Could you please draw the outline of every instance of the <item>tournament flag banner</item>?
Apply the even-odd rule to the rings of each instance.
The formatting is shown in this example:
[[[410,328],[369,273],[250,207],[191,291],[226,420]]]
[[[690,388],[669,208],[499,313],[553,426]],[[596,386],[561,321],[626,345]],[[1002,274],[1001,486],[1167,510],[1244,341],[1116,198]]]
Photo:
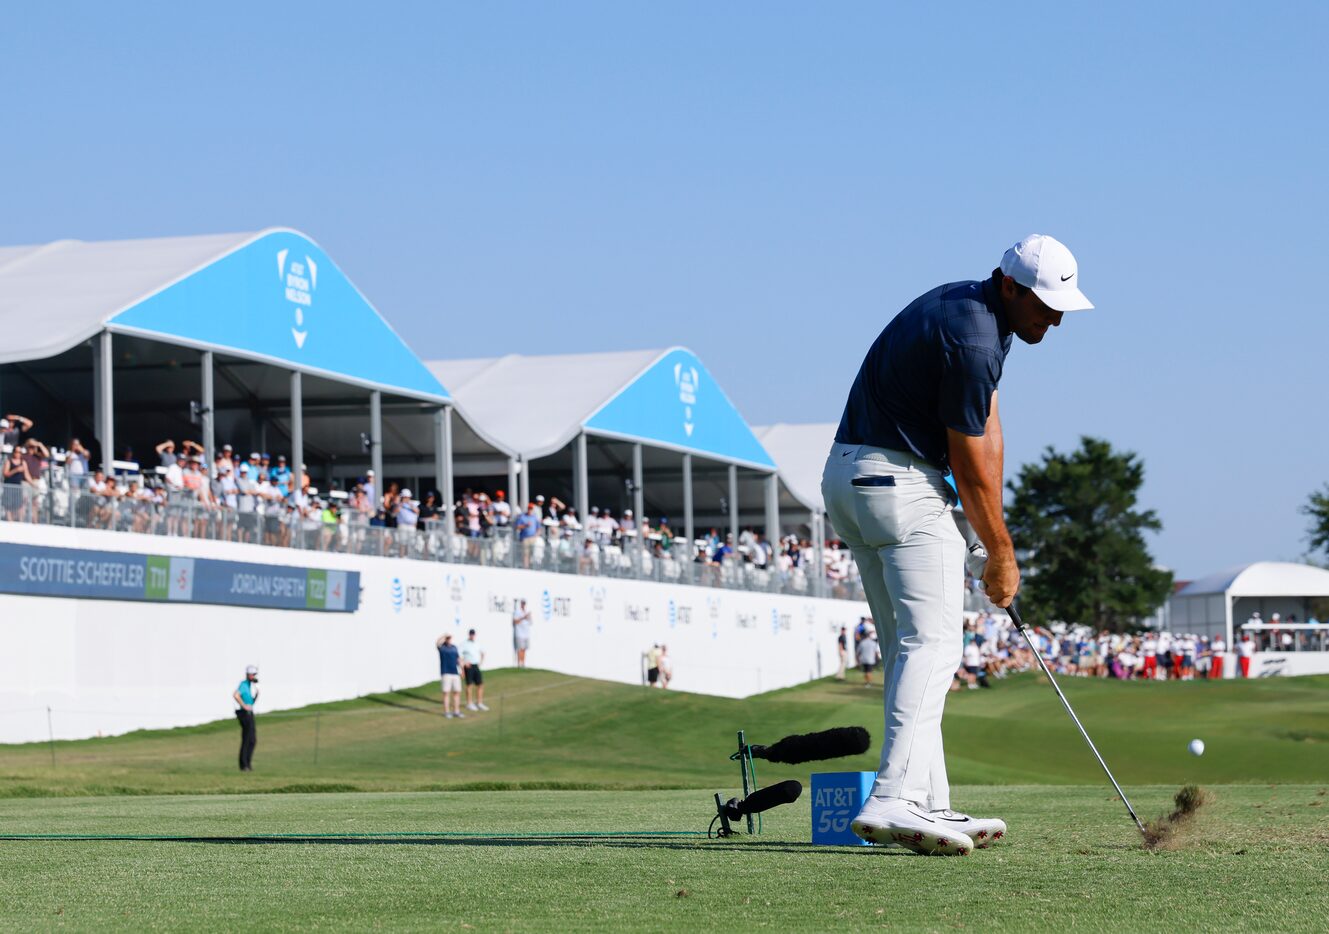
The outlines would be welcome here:
[[[7,543],[0,543],[0,593],[78,598],[152,602],[163,601],[245,607],[334,612],[356,612],[359,600],[359,572],[234,562],[212,559],[96,551]]]

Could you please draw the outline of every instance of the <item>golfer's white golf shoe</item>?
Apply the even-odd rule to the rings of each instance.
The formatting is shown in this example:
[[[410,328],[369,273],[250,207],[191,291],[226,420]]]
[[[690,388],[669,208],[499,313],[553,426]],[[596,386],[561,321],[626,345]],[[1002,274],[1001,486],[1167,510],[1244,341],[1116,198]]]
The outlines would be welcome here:
[[[1003,839],[1008,831],[1005,822],[995,818],[978,818],[948,809],[931,811],[931,816],[944,824],[955,828],[972,839],[975,847],[979,849],[986,848]]]
[[[941,819],[915,803],[901,799],[889,799],[870,797],[851,824],[852,831],[861,838],[874,843],[898,845],[924,855],[967,855],[976,847],[973,839],[961,830],[958,825]]]

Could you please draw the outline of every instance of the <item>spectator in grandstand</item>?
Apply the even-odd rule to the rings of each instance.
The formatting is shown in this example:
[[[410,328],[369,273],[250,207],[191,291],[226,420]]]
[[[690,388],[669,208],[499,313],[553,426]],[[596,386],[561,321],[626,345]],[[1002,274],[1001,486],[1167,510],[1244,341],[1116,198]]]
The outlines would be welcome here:
[[[400,545],[400,554],[405,556],[414,540],[419,520],[419,505],[413,498],[412,491],[408,488],[402,490],[397,501],[395,512],[399,531],[398,538]]]
[[[600,565],[601,548],[589,534],[585,539],[578,560],[578,573],[585,575],[593,575],[597,573]]]
[[[667,555],[671,554],[675,541],[675,537],[673,531],[670,527],[668,517],[661,517],[656,533],[656,542],[659,555]]]
[[[635,541],[638,537],[638,531],[636,522],[632,509],[625,509],[622,518],[619,522],[619,528],[621,536],[629,541]]]
[[[562,534],[564,538],[571,539],[575,537],[577,533],[581,531],[583,527],[574,508],[564,507],[560,519],[560,523],[562,530]],[[554,513],[551,507],[551,515]]]
[[[82,444],[79,438],[75,437],[71,440],[65,455],[65,464],[66,476],[71,492],[77,493],[85,487],[88,479],[91,456],[89,451]]]
[[[523,568],[530,569],[532,556],[541,528],[541,523],[539,517],[539,507],[533,502],[528,504],[527,510],[518,519],[515,526],[515,530],[521,550]]]
[[[496,493],[491,505],[494,526],[501,528],[506,528],[512,524],[512,508],[506,497],[505,491],[500,489]]]
[[[29,437],[23,443],[23,457],[26,473],[22,487],[24,500],[28,510],[30,521],[35,522],[39,521],[39,513],[44,503],[44,498],[47,491],[47,474],[51,460],[50,452],[43,443],[34,438]]]
[[[429,528],[431,523],[438,519],[440,512],[437,493],[431,489],[420,504],[419,513],[419,523],[427,529]]]
[[[256,727],[254,710],[259,694],[258,687],[258,668],[250,664],[246,669],[244,678],[233,693],[232,697],[237,706],[235,713],[242,730],[242,735],[239,756],[239,767],[242,772],[252,771],[252,758],[256,743]]]
[[[857,657],[864,679],[864,687],[872,687],[872,673],[881,658],[878,641],[874,630],[870,629],[863,639],[857,645]]]
[[[258,540],[258,495],[259,483],[255,478],[249,461],[240,464],[236,481],[237,513],[237,522],[238,540],[242,542],[254,542]]]
[[[710,562],[715,565],[721,565],[734,554],[734,539],[732,533],[726,535],[723,544],[718,544],[711,554]]]
[[[0,418],[0,447],[18,448],[22,433],[31,431],[34,423],[30,418],[14,413],[10,413]]]
[[[529,648],[532,622],[532,615],[527,606],[526,599],[520,599],[514,607],[513,620],[513,630],[514,648],[516,655],[516,667],[521,668],[526,668],[526,654]]]
[[[290,469],[287,465],[286,455],[278,455],[277,460],[277,465],[269,471],[271,481],[282,497],[289,497],[292,493],[292,474]]]
[[[12,521],[21,520],[24,510],[24,487],[28,479],[27,467],[22,447],[15,445],[5,459],[3,470],[3,498],[6,518]]]

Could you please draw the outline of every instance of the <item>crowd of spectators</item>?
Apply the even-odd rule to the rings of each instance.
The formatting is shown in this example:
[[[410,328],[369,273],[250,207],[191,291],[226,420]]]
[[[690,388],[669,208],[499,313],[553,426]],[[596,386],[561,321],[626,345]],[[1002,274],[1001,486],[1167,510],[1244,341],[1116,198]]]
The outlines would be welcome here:
[[[1054,628],[1033,627],[1031,637],[1048,666],[1059,675],[1141,681],[1213,679],[1223,678],[1227,656],[1235,653],[1238,676],[1249,677],[1250,659],[1259,648],[1248,632],[1242,634],[1231,648],[1222,637],[1149,630],[1133,634],[1096,631],[1089,626],[1059,624]],[[965,625],[963,663],[957,672],[953,689],[991,687],[989,678],[1001,679],[1011,672],[1036,668],[1036,661],[1013,623],[1004,615],[983,612]]]
[[[284,456],[252,451],[246,458],[224,443],[209,463],[199,441],[166,439],[155,446],[158,468],[116,477],[91,468],[90,452],[76,439],[55,456],[31,434],[32,420],[9,414],[0,429],[11,452],[5,459],[5,516],[12,520],[37,521],[55,465],[79,524],[91,527],[330,550],[358,550],[372,529],[383,529],[372,538],[376,551],[406,555],[429,550],[436,533],[446,531],[447,511],[435,490],[420,498],[394,481],[380,490],[372,469],[345,490],[318,491],[303,464],[297,473]],[[810,581],[817,552],[809,540],[792,534],[771,543],[761,531],[747,526],[736,536],[710,527],[688,544],[666,517],[636,516],[633,510],[593,506],[584,518],[556,496],[537,495],[523,511],[512,506],[504,490],[489,492],[467,488],[456,499],[451,517],[469,560],[482,560],[493,539],[502,539],[522,567],[546,566],[552,556],[584,573],[598,573],[608,560],[623,561],[641,556],[700,566],[693,572],[723,581],[754,572],[786,582],[796,576]],[[822,551],[823,573],[834,596],[857,596],[857,571],[848,550],[829,540]]]

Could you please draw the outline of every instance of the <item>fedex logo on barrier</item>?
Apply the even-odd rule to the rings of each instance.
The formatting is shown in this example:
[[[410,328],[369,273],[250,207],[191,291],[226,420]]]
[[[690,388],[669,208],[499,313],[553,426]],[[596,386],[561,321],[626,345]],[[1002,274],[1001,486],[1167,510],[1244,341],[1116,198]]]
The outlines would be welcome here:
[[[813,844],[863,846],[868,844],[855,835],[849,827],[870,792],[877,775],[872,772],[812,773],[811,815],[812,819],[812,840]]]

